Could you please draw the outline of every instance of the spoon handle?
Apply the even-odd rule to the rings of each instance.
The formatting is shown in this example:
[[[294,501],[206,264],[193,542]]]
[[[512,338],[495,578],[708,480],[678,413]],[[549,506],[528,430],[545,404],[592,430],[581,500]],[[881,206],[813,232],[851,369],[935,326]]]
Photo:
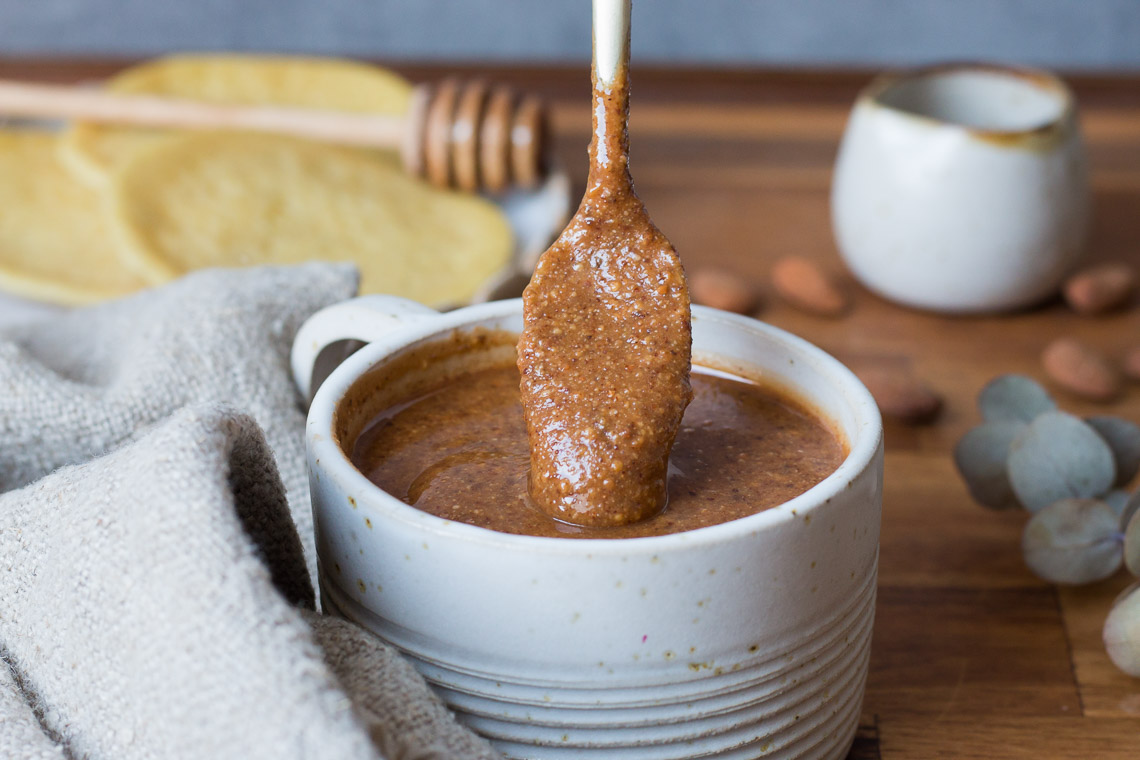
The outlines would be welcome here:
[[[629,106],[628,75],[630,52],[630,18],[631,0],[593,0],[593,22],[594,34],[593,57],[593,132],[590,150],[590,165],[588,186],[602,189],[601,195],[605,197],[615,190],[624,191],[631,186],[628,170],[628,110]]]
[[[593,0],[593,31],[594,35],[593,58],[594,74],[598,85],[608,87],[612,85],[619,70],[627,68],[629,57],[631,0]]]

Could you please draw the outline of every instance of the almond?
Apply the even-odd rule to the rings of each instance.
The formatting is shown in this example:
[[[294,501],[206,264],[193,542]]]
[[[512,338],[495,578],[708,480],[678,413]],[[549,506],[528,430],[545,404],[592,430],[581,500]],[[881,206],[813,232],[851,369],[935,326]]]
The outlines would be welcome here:
[[[731,271],[715,267],[700,267],[693,270],[688,277],[688,284],[693,301],[699,304],[727,311],[745,314],[755,311],[759,302],[759,291],[751,281]]]
[[[1082,270],[1071,276],[1064,284],[1063,291],[1065,299],[1073,310],[1081,314],[1099,314],[1122,306],[1130,299],[1135,289],[1136,281],[1135,270],[1125,263],[1107,263]]]
[[[850,304],[846,293],[815,262],[801,257],[793,256],[783,258],[776,262],[771,271],[772,283],[778,294],[790,304],[805,311],[822,316],[836,317],[848,310]]]
[[[1095,349],[1076,339],[1064,337],[1052,341],[1042,353],[1042,361],[1046,374],[1058,385],[1077,396],[1094,401],[1112,401],[1122,392],[1122,379],[1120,371]]]
[[[931,421],[939,415],[943,405],[943,398],[907,369],[891,364],[864,364],[855,371],[875,399],[883,416],[911,424],[919,424]]]

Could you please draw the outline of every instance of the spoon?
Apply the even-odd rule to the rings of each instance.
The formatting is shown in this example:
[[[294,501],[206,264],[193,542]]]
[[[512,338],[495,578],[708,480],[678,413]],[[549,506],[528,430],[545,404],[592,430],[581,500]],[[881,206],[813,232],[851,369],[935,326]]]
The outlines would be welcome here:
[[[690,301],[685,276],[674,248],[654,224],[634,191],[628,167],[628,83],[630,0],[593,0],[593,132],[586,192],[574,217],[554,244],[543,254],[524,296],[524,328],[518,345],[522,403],[531,447],[530,500],[557,519],[580,525],[621,525],[647,518],[665,508],[668,456],[691,392],[689,382],[691,347]]]

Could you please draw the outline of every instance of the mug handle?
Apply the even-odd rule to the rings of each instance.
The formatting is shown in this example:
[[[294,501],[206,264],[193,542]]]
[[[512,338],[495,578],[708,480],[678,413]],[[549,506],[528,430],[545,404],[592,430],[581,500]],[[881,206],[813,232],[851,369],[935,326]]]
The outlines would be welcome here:
[[[332,305],[313,314],[298,330],[291,351],[291,365],[295,384],[307,403],[311,401],[318,388],[337,366],[364,344],[382,339],[409,325],[439,314],[437,311],[414,301],[394,296],[382,295],[365,295]]]

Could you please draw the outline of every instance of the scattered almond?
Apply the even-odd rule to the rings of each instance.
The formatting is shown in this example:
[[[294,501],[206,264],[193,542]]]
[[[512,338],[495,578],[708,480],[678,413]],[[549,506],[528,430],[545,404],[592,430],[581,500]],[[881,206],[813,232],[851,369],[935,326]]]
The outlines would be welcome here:
[[[1122,388],[1121,372],[1099,352],[1081,341],[1071,338],[1058,338],[1049,344],[1042,353],[1042,361],[1046,374],[1058,385],[1080,397],[1095,401],[1111,401],[1120,395]]]
[[[1132,348],[1125,353],[1122,364],[1123,372],[1128,378],[1136,381],[1140,381],[1140,345]]]
[[[883,416],[911,424],[920,424],[932,421],[937,417],[943,406],[942,397],[904,367],[889,364],[875,365],[867,364],[857,368],[856,373],[874,398]]]
[[[772,283],[778,294],[791,305],[817,315],[833,317],[843,314],[849,307],[849,300],[846,294],[815,262],[801,257],[792,256],[783,258],[776,262],[771,271]]]
[[[697,267],[688,275],[688,282],[692,299],[697,303],[710,307],[743,314],[751,313],[757,308],[759,301],[759,291],[750,280],[731,271],[715,267]]]
[[[1099,314],[1124,305],[1130,298],[1135,290],[1136,278],[1134,269],[1129,265],[1117,262],[1098,265],[1077,272],[1066,281],[1063,288],[1064,297],[1073,310],[1081,314]]]

